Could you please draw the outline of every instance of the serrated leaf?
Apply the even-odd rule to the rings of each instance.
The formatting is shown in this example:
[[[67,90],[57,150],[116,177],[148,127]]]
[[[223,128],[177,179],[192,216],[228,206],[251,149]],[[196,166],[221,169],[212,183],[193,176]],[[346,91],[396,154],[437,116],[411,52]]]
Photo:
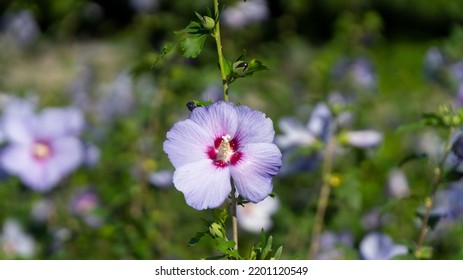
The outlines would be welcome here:
[[[177,35],[185,34],[194,35],[205,35],[209,33],[209,31],[203,28],[201,23],[193,21],[191,22],[190,22],[188,26],[183,29],[179,31],[175,31],[174,34]]]
[[[205,42],[207,38],[207,34],[190,36],[180,42],[180,45],[182,52],[183,55],[188,58],[196,58],[201,52],[204,46]]]

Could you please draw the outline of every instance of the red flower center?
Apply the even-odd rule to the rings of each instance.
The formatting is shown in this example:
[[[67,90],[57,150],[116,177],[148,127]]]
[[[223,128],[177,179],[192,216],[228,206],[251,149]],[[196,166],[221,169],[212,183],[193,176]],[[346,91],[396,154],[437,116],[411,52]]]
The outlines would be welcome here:
[[[214,146],[208,147],[207,152],[209,157],[217,167],[225,167],[229,165],[229,164],[234,165],[240,161],[242,154],[239,150],[239,142],[235,139],[231,139],[230,135],[226,135],[218,138],[214,141]]]

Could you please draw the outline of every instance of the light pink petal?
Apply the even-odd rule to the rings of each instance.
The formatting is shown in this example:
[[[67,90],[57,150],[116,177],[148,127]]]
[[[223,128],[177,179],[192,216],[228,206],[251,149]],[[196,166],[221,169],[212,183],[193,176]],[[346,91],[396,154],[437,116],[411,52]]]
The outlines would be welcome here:
[[[238,116],[238,123],[237,130],[235,136],[240,144],[243,145],[250,143],[260,143],[265,142],[270,143],[273,141],[275,133],[272,120],[263,113],[259,111],[253,110],[245,106],[237,106],[236,108]]]
[[[214,138],[207,134],[203,128],[196,123],[189,119],[176,123],[167,134],[167,139],[164,143],[164,149],[175,168],[195,162],[200,160],[207,159],[207,148],[214,145]],[[198,108],[193,111],[196,111]]]
[[[241,149],[242,157],[236,165],[230,167],[230,172],[239,194],[243,196],[246,199],[254,203],[258,203],[267,197],[272,190],[272,185],[271,181],[273,176],[276,175],[282,164],[281,158],[282,156],[280,151],[275,144],[268,143],[261,143],[257,144],[248,144]]]
[[[189,119],[197,124],[204,129],[205,132],[211,137],[215,139],[229,134],[233,140],[233,138],[237,129],[238,121],[237,110],[234,104],[227,102],[221,101],[209,106],[203,107],[199,107],[194,109]]]
[[[211,160],[208,159],[184,165],[176,169],[173,180],[175,187],[184,194],[187,204],[198,210],[209,208],[217,208],[222,204],[231,192],[230,175],[228,168],[218,168],[214,166]]]

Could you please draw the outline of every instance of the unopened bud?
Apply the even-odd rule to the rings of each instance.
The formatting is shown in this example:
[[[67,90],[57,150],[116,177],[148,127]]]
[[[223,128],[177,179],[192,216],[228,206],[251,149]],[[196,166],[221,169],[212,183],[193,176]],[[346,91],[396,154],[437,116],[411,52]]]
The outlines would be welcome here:
[[[247,62],[243,61],[238,61],[234,63],[233,64],[233,73],[237,75],[237,76],[241,76],[241,77],[245,75],[247,71],[248,67],[249,66]]]
[[[208,30],[212,30],[215,26],[215,22],[212,18],[207,16],[203,16],[201,19],[202,26],[206,29]]]

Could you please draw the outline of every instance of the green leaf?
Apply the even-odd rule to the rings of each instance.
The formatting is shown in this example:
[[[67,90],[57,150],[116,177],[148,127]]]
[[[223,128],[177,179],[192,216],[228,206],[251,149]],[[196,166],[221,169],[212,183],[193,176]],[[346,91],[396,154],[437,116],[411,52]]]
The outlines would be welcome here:
[[[189,23],[189,25],[182,30],[174,32],[175,35],[187,34],[192,35],[206,35],[210,32],[209,31],[203,28],[201,23],[193,21]]]
[[[195,245],[200,241],[202,237],[204,237],[206,233],[204,232],[199,232],[194,236],[196,237],[191,238],[188,245],[190,246],[194,246]]]
[[[459,181],[462,177],[463,179],[463,172],[461,171],[456,170],[452,170],[448,172],[443,176],[442,182],[444,183],[446,182],[450,182]]]
[[[225,75],[228,76],[231,74],[232,70],[232,63],[226,59],[224,57],[223,59],[223,63]]]
[[[202,34],[204,35],[200,35],[190,36],[181,41],[180,44],[182,52],[183,55],[188,58],[196,58],[201,52],[204,46],[205,42],[207,38],[207,34]]]
[[[229,254],[231,249],[233,249],[235,245],[235,242],[232,240],[227,240],[219,238],[217,239],[215,239],[215,249],[220,252],[224,254]]]
[[[283,248],[283,246],[280,246],[275,253],[272,259],[277,260],[279,260],[281,256]]]
[[[401,125],[397,128],[396,132],[403,132],[412,130],[416,130],[424,128],[426,125],[425,121],[424,120],[420,120],[420,121],[413,123]]]
[[[247,71],[246,76],[250,76],[254,73],[260,71],[268,70],[268,69],[261,61],[254,59],[252,59],[249,63],[249,65]]]
[[[424,153],[412,153],[408,155],[399,162],[398,166],[401,167],[405,164],[411,161],[426,159],[428,158],[428,155]]]
[[[169,44],[164,45],[159,55],[154,61],[152,64],[152,68],[153,67],[162,59],[169,53],[178,46],[178,42],[177,44],[173,44],[169,43]]]

